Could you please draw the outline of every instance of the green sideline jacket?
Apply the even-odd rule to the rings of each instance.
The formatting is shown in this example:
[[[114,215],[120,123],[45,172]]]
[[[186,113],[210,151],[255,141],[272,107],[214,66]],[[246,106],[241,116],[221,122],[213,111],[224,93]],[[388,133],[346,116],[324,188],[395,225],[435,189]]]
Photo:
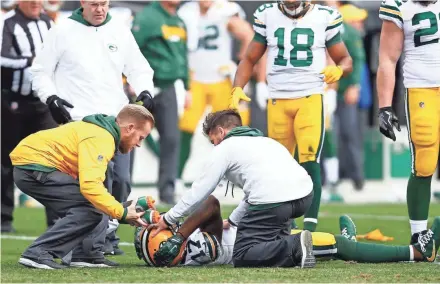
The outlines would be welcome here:
[[[361,76],[362,68],[365,62],[365,54],[363,42],[362,38],[359,32],[354,28],[348,24],[344,22],[342,32],[342,39],[346,46],[349,53],[352,58],[353,62],[353,72],[346,77],[342,77],[339,82],[338,91],[338,96],[339,100],[343,100],[343,97],[347,88],[353,85],[360,85]]]
[[[186,46],[187,34],[186,29],[183,21],[176,15],[169,14],[161,5],[158,0],[145,7],[142,12],[138,12],[133,22],[132,32],[141,51],[154,71],[153,81],[156,87],[165,88],[173,84],[175,80],[182,79],[187,90],[189,89],[189,71],[187,55],[187,44]]]

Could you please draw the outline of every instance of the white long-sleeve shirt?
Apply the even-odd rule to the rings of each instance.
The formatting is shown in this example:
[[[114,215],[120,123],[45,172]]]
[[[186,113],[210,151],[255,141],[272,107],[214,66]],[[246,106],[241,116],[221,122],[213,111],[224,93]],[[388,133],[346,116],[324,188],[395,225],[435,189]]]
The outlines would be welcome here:
[[[300,199],[310,194],[313,189],[313,183],[306,170],[297,163],[285,147],[271,138],[263,137],[233,136],[226,139],[214,148],[199,178],[193,183],[192,187],[173,208],[168,211],[164,217],[167,222],[171,224],[175,223],[178,219],[188,215],[213,192],[223,176],[236,185],[243,189],[246,198],[239,207],[240,209],[232,217],[237,224],[247,209],[246,203],[252,205],[270,204]]]
[[[100,27],[89,26],[69,18],[51,29],[45,39],[42,50],[37,56],[31,68],[33,88],[37,93],[42,102],[46,103],[47,98],[52,95],[56,95],[72,104],[74,108],[65,107],[70,113],[73,120],[80,120],[85,116],[98,113],[116,116],[123,107],[128,103],[128,99],[123,90],[122,73],[126,76],[129,83],[134,89],[137,95],[146,90],[153,94],[154,85],[152,79],[154,73],[149,64],[142,54],[129,28],[119,21],[112,19]]]

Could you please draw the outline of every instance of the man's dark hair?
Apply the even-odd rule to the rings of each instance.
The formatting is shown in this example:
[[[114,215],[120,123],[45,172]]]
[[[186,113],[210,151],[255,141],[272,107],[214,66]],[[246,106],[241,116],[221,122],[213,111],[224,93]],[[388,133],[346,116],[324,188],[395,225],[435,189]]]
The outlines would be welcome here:
[[[240,115],[237,110],[230,109],[224,110],[208,114],[203,124],[203,133],[208,136],[210,132],[219,126],[225,128],[232,128],[242,126],[242,121]]]

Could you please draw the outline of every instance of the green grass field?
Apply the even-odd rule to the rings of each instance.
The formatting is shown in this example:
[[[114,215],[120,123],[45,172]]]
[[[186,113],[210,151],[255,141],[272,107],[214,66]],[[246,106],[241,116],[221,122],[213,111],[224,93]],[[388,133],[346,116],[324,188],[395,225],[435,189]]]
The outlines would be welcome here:
[[[319,261],[315,269],[302,270],[298,269],[235,269],[229,266],[188,268],[190,267],[160,268],[146,267],[142,261],[137,259],[133,246],[123,246],[125,256],[113,256],[112,259],[120,263],[120,267],[116,268],[96,269],[84,269],[76,268],[53,271],[27,269],[17,263],[20,254],[31,242],[27,240],[1,239],[1,282],[37,282],[41,283],[58,282],[174,282],[423,282],[440,283],[440,263],[404,263],[382,264],[360,264],[335,260],[331,261]],[[343,214],[351,214],[356,223],[359,234],[364,234],[378,228],[387,236],[391,236],[396,239],[388,244],[408,244],[410,235],[406,212],[406,205],[383,204],[379,205],[322,205],[318,230],[338,234],[338,215]],[[40,208],[18,208],[15,212],[15,227],[17,231],[16,236],[37,236],[45,230],[45,221],[44,210]],[[134,228],[122,224],[119,234],[123,242],[132,242]],[[430,216],[440,216],[440,205],[432,203],[430,212]],[[227,216],[234,207],[223,207],[223,215]],[[299,221],[300,227],[303,221]]]

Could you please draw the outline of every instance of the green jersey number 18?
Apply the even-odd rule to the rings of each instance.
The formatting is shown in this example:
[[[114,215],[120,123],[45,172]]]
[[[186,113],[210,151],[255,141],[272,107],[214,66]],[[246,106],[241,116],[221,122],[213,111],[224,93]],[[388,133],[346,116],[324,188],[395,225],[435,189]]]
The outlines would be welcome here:
[[[312,65],[313,60],[313,56],[312,47],[314,43],[314,33],[312,29],[308,28],[293,28],[290,33],[290,40],[292,47],[290,51],[290,55],[289,60],[290,64],[294,67],[306,67]],[[285,33],[285,28],[279,28],[275,31],[274,35],[277,39],[278,54],[274,61],[274,64],[280,66],[287,66],[288,60],[284,57],[285,47],[284,37]],[[299,52],[306,52],[306,58],[300,58]],[[301,43],[299,43],[299,38],[302,38]]]

